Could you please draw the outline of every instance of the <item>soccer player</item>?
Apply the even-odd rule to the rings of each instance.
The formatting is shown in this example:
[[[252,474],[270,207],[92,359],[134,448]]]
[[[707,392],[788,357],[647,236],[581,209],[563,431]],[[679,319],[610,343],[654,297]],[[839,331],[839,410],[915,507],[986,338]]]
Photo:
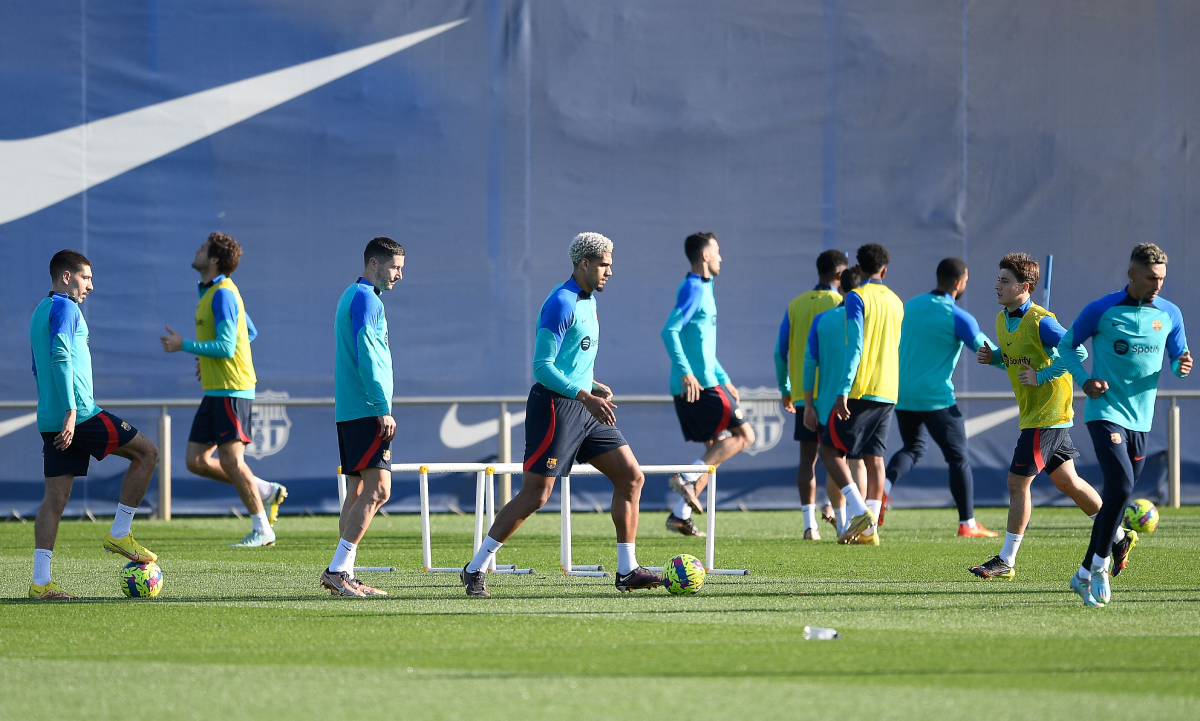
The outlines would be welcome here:
[[[805,526],[804,535],[805,540],[820,540],[815,511],[816,495],[815,470],[818,454],[819,436],[804,425],[804,405],[798,412],[792,400],[792,387],[802,386],[808,336],[814,318],[842,302],[840,276],[848,264],[848,258],[842,251],[829,249],[821,253],[816,260],[818,283],[812,290],[797,296],[790,302],[780,327],[775,353],[776,376],[784,410],[796,416],[794,439],[800,443],[800,457],[797,480]],[[842,505],[833,502],[840,499],[840,493],[827,475],[827,489],[832,505]]]
[[[968,270],[965,262],[957,258],[946,258],[936,267],[937,287],[931,292],[914,297],[905,304],[899,352],[900,364],[898,398],[895,413],[904,447],[892,457],[887,467],[885,497],[890,493],[890,486],[911,470],[924,453],[926,445],[924,429],[928,430],[949,466],[950,487],[959,515],[958,537],[997,537],[997,533],[987,529],[974,519],[973,484],[964,419],[956,404],[952,375],[964,345],[975,351],[987,345],[987,338],[981,331],[975,318],[955,303],[967,286]]]
[[[703,466],[717,466],[751,445],[755,439],[753,428],[745,422],[739,403],[739,393],[716,357],[717,311],[714,294],[714,280],[720,273],[722,260],[716,234],[703,231],[686,237],[684,248],[691,270],[678,287],[676,303],[661,333],[671,363],[670,386],[675,408],[685,440],[704,444],[706,451],[694,464]],[[702,537],[707,535],[696,528],[691,518],[692,511],[704,512],[698,498],[708,481],[706,471],[671,475],[668,483],[681,497],[666,520],[667,529],[688,536]]]
[[[393,377],[385,308],[379,296],[402,279],[406,250],[391,238],[375,237],[364,249],[364,269],[361,277],[344,291],[338,302],[335,319],[335,416],[342,473],[348,477],[347,492],[339,520],[340,539],[331,563],[321,574],[319,582],[335,596],[386,596],[387,592],[365,585],[354,576],[354,564],[358,546],[377,511],[389,500],[391,485],[391,446],[397,426],[391,412]]]
[[[249,469],[244,456],[245,445],[252,441],[249,432],[256,381],[250,345],[257,336],[257,331],[245,308],[241,295],[231,276],[238,266],[243,250],[234,238],[214,231],[196,252],[192,267],[200,273],[199,300],[196,312],[196,340],[184,339],[167,325],[168,336],[159,336],[164,349],[168,353],[183,351],[197,356],[197,370],[205,394],[195,416],[189,436],[186,457],[187,468],[195,474],[234,486],[252,519],[252,529],[235,547],[257,547],[274,545],[276,537],[272,527],[277,519],[279,506],[288,495],[285,486],[260,479]],[[215,449],[219,458],[215,462],[211,455]]]
[[[35,521],[34,571],[28,597],[50,600],[74,598],[51,579],[51,561],[59,523],[71,492],[75,476],[87,476],[91,457],[101,460],[112,453],[130,460],[130,465],[122,481],[116,515],[102,548],[140,563],[156,561],[158,556],[139,544],[131,534],[132,520],[150,481],[158,459],[158,448],[128,423],[98,407],[93,400],[89,329],[79,306],[94,288],[91,262],[83,255],[73,250],[61,250],[52,257],[49,266],[53,289],[33,311],[30,327],[33,366],[38,392],[37,425],[43,441],[45,495]]]
[[[819,438],[825,429],[818,419],[830,417],[844,363],[846,344],[845,300],[834,308],[817,314],[812,320],[805,346],[805,353],[801,375],[801,385],[804,403],[797,420],[811,436]],[[845,496],[838,488],[832,477],[827,474],[826,486],[830,499],[830,513],[836,534],[841,534],[848,525]],[[850,473],[860,497],[866,494],[866,472],[861,456],[849,456],[848,461]],[[839,287],[847,292],[859,285],[858,268],[844,268],[840,274]],[[814,527],[811,537],[806,529],[805,539],[820,540]],[[815,519],[805,518],[806,526],[815,526]],[[822,375],[818,372],[821,367],[832,370]]]
[[[847,497],[847,512],[852,518],[838,538],[839,543],[878,545],[877,520],[881,508],[885,473],[883,456],[898,388],[898,349],[904,310],[900,299],[883,284],[890,257],[883,245],[871,243],[860,247],[856,253],[859,270],[865,278],[862,285],[845,293],[846,352],[833,407],[821,437],[820,456],[827,469]],[[868,491],[865,501],[852,481],[846,457],[861,455],[867,469]]]
[[[1010,497],[1006,537],[999,555],[969,570],[981,578],[1014,578],[1015,561],[1031,512],[1030,486],[1035,477],[1044,469],[1057,488],[1071,498],[1084,513],[1093,518],[1100,509],[1101,500],[1096,491],[1076,473],[1073,459],[1080,456],[1069,435],[1073,415],[1071,382],[1065,377],[1066,367],[1060,362],[1057,347],[1067,332],[1049,311],[1031,302],[1030,295],[1037,284],[1040,273],[1038,263],[1025,253],[1011,253],[1000,260],[998,280],[995,286],[998,302],[1004,309],[998,314],[996,324],[999,353],[989,345],[977,349],[977,361],[1006,369],[1020,408],[1019,426],[1021,430],[1007,478]],[[1086,351],[1080,348],[1079,352],[1086,358]]]
[[[1116,576],[1126,567],[1129,551],[1137,542],[1136,532],[1121,528],[1121,518],[1144,465],[1147,435],[1152,425],[1158,380],[1165,351],[1177,376],[1186,377],[1192,369],[1192,359],[1187,344],[1183,320],[1179,308],[1159,295],[1167,273],[1167,255],[1154,243],[1141,243],[1132,250],[1127,287],[1087,305],[1057,347],[1073,377],[1088,397],[1085,402],[1085,421],[1104,475],[1103,504],[1093,524],[1091,539],[1079,570],[1071,578],[1070,585],[1088,607],[1107,604],[1111,597],[1109,567]],[[1092,373],[1088,374],[1074,352],[1090,337],[1092,344]]]
[[[616,425],[612,390],[593,378],[599,331],[595,294],[602,292],[612,273],[612,241],[599,233],[585,232],[574,237],[568,249],[574,272],[567,281],[554,288],[542,306],[536,331],[533,364],[534,383],[527,404],[524,473],[520,492],[500,510],[475,556],[464,566],[460,577],[468,596],[488,597],[484,572],[503,543],[550,498],[557,475],[570,473],[574,462],[591,463],[614,484],[611,514],[616,528],[618,561],[615,585],[619,592],[660,587],[661,578],[638,564],[635,551],[640,496],[644,480],[639,464]]]

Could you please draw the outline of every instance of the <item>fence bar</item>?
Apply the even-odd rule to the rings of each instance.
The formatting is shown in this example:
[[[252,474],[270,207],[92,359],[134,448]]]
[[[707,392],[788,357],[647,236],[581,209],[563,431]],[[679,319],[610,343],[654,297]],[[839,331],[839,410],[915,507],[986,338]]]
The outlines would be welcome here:
[[[1181,450],[1180,427],[1180,409],[1176,399],[1172,397],[1168,418],[1168,505],[1173,508],[1179,508],[1181,504]]]
[[[161,520],[170,521],[172,517],[172,484],[171,471],[172,457],[171,434],[171,417],[168,412],[167,406],[161,406],[161,413],[158,423],[159,459],[158,475],[159,487],[159,499],[158,516]]]

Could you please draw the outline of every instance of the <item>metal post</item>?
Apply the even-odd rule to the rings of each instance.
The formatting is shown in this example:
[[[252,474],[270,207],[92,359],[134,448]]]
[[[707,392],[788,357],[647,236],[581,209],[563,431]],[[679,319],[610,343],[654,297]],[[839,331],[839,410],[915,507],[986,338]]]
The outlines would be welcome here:
[[[172,516],[171,505],[171,462],[171,420],[167,406],[162,406],[158,425],[159,465],[158,469],[159,483],[159,493],[158,516],[161,520],[170,521]]]
[[[484,473],[482,470],[477,472],[476,486],[475,513],[474,519],[475,523],[473,553],[478,552],[481,545],[484,532],[484,505],[485,501],[484,494]]]
[[[494,469],[490,467],[485,471],[485,503],[487,528],[489,532],[495,519],[495,494]],[[497,567],[495,555],[493,553],[489,566],[489,571],[495,571]]]
[[[1168,419],[1168,505],[1173,508],[1179,508],[1181,504],[1181,491],[1180,487],[1181,477],[1180,414],[1180,410],[1176,398],[1172,396]]]
[[[706,506],[707,518],[706,558],[706,571],[712,571],[715,567],[715,533],[716,511],[716,468],[713,464],[708,467],[708,480]]]
[[[419,473],[419,489],[422,539],[423,569],[428,572],[432,568],[431,547],[430,512],[429,501],[428,468],[423,466]]]
[[[563,570],[567,573],[573,572],[572,555],[572,548],[571,499],[570,476],[561,476],[560,481],[560,512],[562,516]]]
[[[511,415],[507,409],[507,403],[500,403],[498,443],[498,463],[511,463]],[[511,474],[505,473],[500,476],[500,500],[501,506],[506,505],[511,499]]]

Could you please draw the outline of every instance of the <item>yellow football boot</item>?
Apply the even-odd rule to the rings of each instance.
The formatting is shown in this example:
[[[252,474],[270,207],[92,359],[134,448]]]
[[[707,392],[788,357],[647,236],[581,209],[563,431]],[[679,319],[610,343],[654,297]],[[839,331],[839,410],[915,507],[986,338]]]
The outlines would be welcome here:
[[[284,485],[276,483],[272,483],[272,492],[269,499],[268,516],[268,522],[270,526],[274,526],[278,518],[280,506],[288,496],[288,491]]]
[[[157,555],[140,545],[130,533],[120,539],[114,539],[109,533],[102,545],[107,552],[121,555],[133,562],[140,563],[154,562],[158,559]]]
[[[863,535],[861,534],[852,538],[847,541],[847,545],[869,545],[878,546],[880,545],[879,532],[877,529],[876,532],[870,535]]]
[[[853,517],[849,522],[843,532],[839,534],[838,541],[839,544],[849,544],[855,538],[872,526],[876,524],[876,516],[867,508],[863,513]]]
[[[31,583],[28,596],[31,598],[35,598],[43,600],[63,600],[72,599],[76,598],[65,591],[52,580],[43,585],[40,585]]]

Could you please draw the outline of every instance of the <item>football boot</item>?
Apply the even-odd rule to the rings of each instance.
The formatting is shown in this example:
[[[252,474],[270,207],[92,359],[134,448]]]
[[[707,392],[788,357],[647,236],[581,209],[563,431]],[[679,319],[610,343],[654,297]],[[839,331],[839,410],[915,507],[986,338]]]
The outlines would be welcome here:
[[[114,539],[110,534],[106,535],[103,546],[106,552],[113,553],[123,556],[129,560],[138,563],[157,562],[157,555],[140,545],[134,538],[131,533],[119,539]]]
[[[998,578],[1011,579],[1015,577],[1015,569],[1004,561],[997,555],[985,563],[969,568],[970,572],[982,578],[988,579],[993,578]]]

